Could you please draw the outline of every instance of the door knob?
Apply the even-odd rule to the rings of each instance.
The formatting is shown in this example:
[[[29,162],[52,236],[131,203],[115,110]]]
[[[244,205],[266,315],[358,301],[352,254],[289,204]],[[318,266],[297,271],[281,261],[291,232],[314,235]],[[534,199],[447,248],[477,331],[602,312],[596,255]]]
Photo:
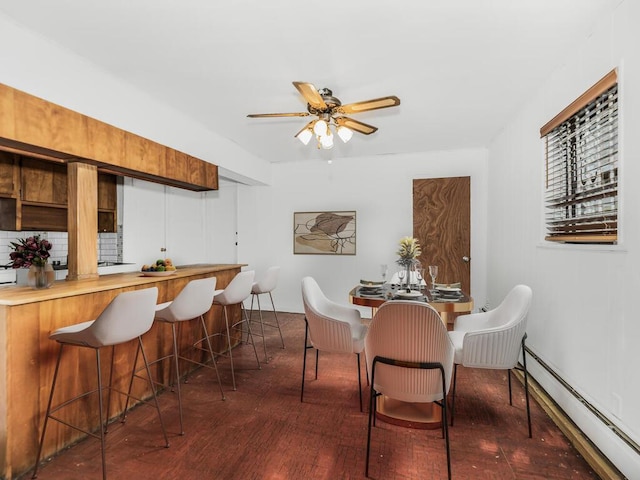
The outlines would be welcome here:
[[[462,259],[465,263],[469,263],[470,261],[470,257],[468,256],[463,256]]]

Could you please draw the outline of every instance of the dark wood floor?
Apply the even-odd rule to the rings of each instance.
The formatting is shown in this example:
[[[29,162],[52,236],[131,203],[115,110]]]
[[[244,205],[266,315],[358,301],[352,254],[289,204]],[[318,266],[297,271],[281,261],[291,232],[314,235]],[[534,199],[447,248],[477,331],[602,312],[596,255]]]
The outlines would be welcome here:
[[[296,479],[364,479],[367,424],[367,414],[359,412],[355,355],[320,354],[319,380],[314,379],[312,358],[308,372],[304,403],[299,402],[304,324],[303,315],[281,313],[279,317],[285,334],[286,349],[281,349],[277,331],[271,331],[266,339],[271,361],[257,370],[251,346],[243,345],[234,350],[238,391],[232,391],[228,359],[222,358],[219,363],[227,398],[222,402],[212,370],[204,369],[196,372],[182,389],[185,402],[185,435],[180,437],[176,394],[166,390],[159,397],[172,444],[167,450],[164,446],[155,410],[145,405],[134,409],[125,424],[114,423],[107,437],[108,474],[110,479]],[[455,426],[450,429],[453,479],[594,479],[598,478],[537,404],[532,402],[533,439],[527,437],[523,391],[518,381],[514,382],[514,406],[508,406],[507,373],[459,368]],[[445,449],[440,430],[417,430],[379,422],[373,432],[370,477],[378,480],[445,479],[447,475]],[[91,439],[77,444],[44,463],[37,477],[42,480],[100,479],[101,475],[99,442]]]

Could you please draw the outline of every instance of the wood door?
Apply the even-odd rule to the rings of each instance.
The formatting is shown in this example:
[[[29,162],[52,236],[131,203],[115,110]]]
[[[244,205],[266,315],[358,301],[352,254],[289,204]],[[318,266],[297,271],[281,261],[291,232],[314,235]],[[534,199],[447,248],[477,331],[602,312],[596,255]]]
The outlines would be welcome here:
[[[419,240],[422,251],[420,262],[425,269],[430,265],[438,265],[439,271],[435,282],[440,283],[460,282],[464,292],[471,292],[470,277],[470,177],[451,177],[453,178],[413,179],[413,236]],[[426,280],[429,281],[428,273],[425,272]]]

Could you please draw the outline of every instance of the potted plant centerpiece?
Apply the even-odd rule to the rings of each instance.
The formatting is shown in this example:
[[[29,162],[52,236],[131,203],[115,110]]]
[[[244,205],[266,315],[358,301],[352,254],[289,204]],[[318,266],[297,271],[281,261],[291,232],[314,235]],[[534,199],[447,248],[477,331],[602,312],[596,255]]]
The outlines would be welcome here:
[[[418,258],[421,253],[420,245],[417,239],[413,237],[403,237],[399,242],[399,248],[396,255],[400,256],[396,262],[397,264],[406,268],[406,287],[407,293],[411,291],[410,284],[411,286],[411,270],[413,266],[419,263]]]
[[[28,268],[27,280],[27,284],[33,288],[38,289],[50,287],[55,279],[55,273],[52,266],[47,263],[52,245],[47,239],[41,239],[39,234],[23,239],[18,239],[17,242],[10,242],[10,246],[13,251],[10,254],[11,264],[14,269],[23,268]]]

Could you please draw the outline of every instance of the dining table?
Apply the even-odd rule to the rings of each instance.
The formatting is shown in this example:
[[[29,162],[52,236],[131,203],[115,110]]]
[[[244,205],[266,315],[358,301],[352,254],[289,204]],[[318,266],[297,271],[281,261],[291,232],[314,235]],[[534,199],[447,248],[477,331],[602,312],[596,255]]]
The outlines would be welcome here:
[[[425,285],[414,285],[408,290],[405,285],[386,283],[366,285],[362,283],[352,288],[349,294],[351,304],[372,308],[372,317],[380,306],[389,300],[409,300],[425,302],[434,308],[440,315],[445,325],[450,329],[457,314],[467,313],[472,311],[474,307],[473,298],[458,288],[449,288],[444,286],[439,290],[428,289]]]
[[[350,302],[355,305],[372,308],[372,319],[379,307],[389,300],[408,300],[426,302],[438,312],[444,324],[451,331],[456,315],[472,312],[474,307],[473,298],[459,288],[443,286],[437,290],[428,289],[425,285],[414,285],[409,288],[404,285],[376,282],[358,284],[349,291]],[[376,417],[385,422],[412,428],[425,429],[441,428],[441,407],[434,403],[404,402],[381,395],[377,400]]]

